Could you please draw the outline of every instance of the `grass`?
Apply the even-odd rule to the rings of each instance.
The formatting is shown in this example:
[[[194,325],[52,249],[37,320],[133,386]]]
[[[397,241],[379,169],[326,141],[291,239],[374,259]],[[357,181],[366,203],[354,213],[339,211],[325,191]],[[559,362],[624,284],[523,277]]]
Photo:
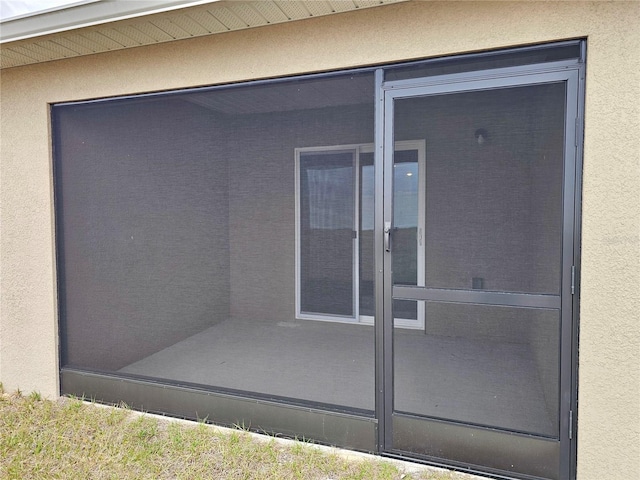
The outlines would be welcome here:
[[[404,472],[393,463],[360,459],[349,459],[302,442],[283,443],[267,436],[263,441],[242,430],[228,432],[199,423],[188,424],[135,413],[125,408],[101,408],[76,399],[63,398],[56,401],[44,399],[38,394],[23,395],[19,392],[10,395],[3,392],[0,383],[0,479],[212,479],[355,480],[430,480],[463,479],[463,475],[438,471]]]

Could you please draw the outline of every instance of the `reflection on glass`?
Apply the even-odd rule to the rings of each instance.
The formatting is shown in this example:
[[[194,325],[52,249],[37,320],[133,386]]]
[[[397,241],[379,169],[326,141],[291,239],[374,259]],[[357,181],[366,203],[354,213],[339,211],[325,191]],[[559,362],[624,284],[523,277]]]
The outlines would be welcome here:
[[[304,153],[300,155],[300,277],[301,311],[307,313],[318,313],[332,315],[353,316],[353,260],[354,192],[354,152],[338,152],[336,153]]]
[[[396,150],[394,154],[393,173],[393,232],[392,237],[393,245],[392,249],[393,255],[392,259],[393,265],[392,278],[393,284],[410,285],[418,285],[418,235],[420,206],[419,205],[419,173],[418,150]],[[395,319],[413,320],[418,321],[418,311],[416,302],[399,300],[393,300],[394,315]],[[408,325],[405,321],[403,325]]]
[[[418,264],[417,252],[418,216],[419,209],[418,188],[418,152],[414,150],[394,151],[393,216],[393,284],[417,285],[418,276],[417,272]]]
[[[374,164],[373,153],[361,152],[359,156],[360,166],[360,209],[359,248],[359,312],[361,316],[373,317],[375,313],[374,282],[375,271],[374,262],[374,207],[375,193]]]

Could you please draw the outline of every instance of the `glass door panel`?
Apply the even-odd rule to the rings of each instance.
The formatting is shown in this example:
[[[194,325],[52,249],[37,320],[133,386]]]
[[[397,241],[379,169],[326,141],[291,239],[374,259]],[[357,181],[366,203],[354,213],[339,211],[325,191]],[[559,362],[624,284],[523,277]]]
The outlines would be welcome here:
[[[368,151],[359,153],[359,202],[360,214],[358,235],[359,257],[359,312],[361,320],[366,319],[366,323],[373,323],[375,312],[375,290],[374,285],[375,271],[374,258],[374,203],[375,199],[374,164],[373,152]]]
[[[354,151],[302,152],[299,157],[299,277],[300,313],[348,317],[355,318],[354,293],[354,233],[355,211],[354,190],[355,186]]]

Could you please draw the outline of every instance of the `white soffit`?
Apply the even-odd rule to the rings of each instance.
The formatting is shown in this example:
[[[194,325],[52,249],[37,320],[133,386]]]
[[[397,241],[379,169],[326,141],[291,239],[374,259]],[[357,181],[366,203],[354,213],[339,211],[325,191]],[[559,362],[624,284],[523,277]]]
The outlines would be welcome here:
[[[89,2],[85,1],[67,8],[8,19],[0,21],[0,68],[6,68],[172,41],[328,15],[406,1],[400,0],[215,0],[186,1],[165,0],[97,0]]]

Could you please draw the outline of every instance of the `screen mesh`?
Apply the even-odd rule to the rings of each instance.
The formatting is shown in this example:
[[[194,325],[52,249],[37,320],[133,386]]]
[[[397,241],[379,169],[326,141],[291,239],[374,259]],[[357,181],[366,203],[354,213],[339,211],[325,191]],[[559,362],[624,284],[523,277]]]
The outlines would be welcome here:
[[[425,329],[421,331],[399,328],[394,328],[394,410],[405,413],[554,437],[558,436],[559,368],[559,311],[551,310],[433,302],[425,302]]]
[[[561,266],[564,147],[565,83],[555,83],[395,100],[395,140],[426,137],[425,221],[425,285],[432,288],[469,289],[513,292],[560,294]],[[394,284],[415,285],[413,271],[406,267],[408,255],[406,249],[396,253],[397,241],[394,245]],[[402,209],[404,218],[412,217],[417,222],[416,208],[394,191],[394,212]]]
[[[62,366],[217,388],[368,412],[374,410],[374,197],[373,135],[374,131],[374,79],[370,72],[321,77],[53,107],[60,292]],[[565,86],[561,83],[396,100],[395,109],[393,175],[392,283],[446,289],[560,294]],[[394,407],[397,411],[550,436],[557,436],[559,311],[449,304],[394,299]],[[444,73],[421,66],[388,70],[387,79]],[[575,47],[546,52],[569,59]],[[499,61],[532,62],[516,55]],[[474,69],[473,62],[451,68]]]
[[[546,84],[396,99],[394,108],[394,138],[396,142],[423,136],[426,142],[425,170],[412,168],[416,161],[394,153],[394,231],[392,257],[394,284],[453,290],[464,296],[464,290],[559,295],[561,287],[565,108],[565,83]],[[394,411],[547,436],[558,437],[560,310],[473,304],[468,296],[467,303],[449,303],[394,300]],[[404,328],[410,304],[417,313],[421,330]],[[416,173],[424,176],[423,186],[415,181]],[[424,260],[419,258],[424,247]]]
[[[542,63],[577,59],[581,57],[581,48],[579,42],[571,43],[550,45],[529,49],[519,49],[486,53],[476,56],[457,56],[431,60],[426,62],[391,68],[385,75],[385,80],[390,81],[411,79],[441,75],[447,75],[473,71],[500,68],[504,68]]]
[[[371,74],[347,75],[82,104],[54,106],[56,189],[60,256],[63,366],[155,378],[372,411],[374,390],[374,328],[359,324],[296,319],[296,268],[301,267],[300,286],[302,309],[353,316],[355,259],[352,234],[355,224],[352,154],[306,158],[301,172],[305,180],[296,198],[296,148],[373,143],[373,78]],[[296,240],[296,202],[301,199],[304,212],[300,238]],[[296,264],[297,241],[306,246]]]

